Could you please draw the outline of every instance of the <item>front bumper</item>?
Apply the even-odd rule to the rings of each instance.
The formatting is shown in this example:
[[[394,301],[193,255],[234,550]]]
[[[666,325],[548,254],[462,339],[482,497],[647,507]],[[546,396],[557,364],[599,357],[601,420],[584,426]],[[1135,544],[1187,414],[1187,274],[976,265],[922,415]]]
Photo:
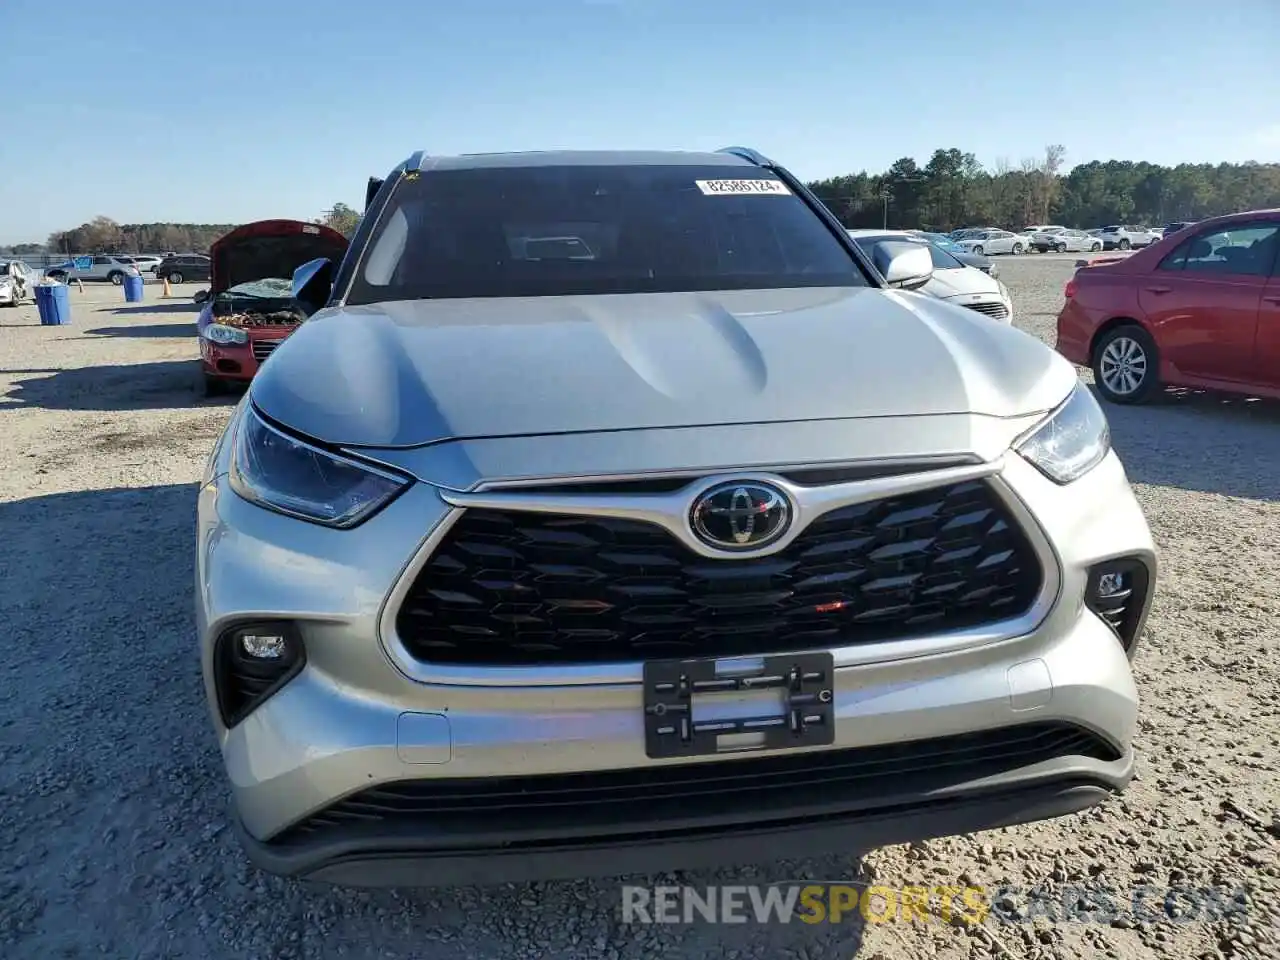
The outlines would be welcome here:
[[[307,651],[306,668],[235,727],[226,730],[214,707],[214,721],[235,800],[238,829],[252,861],[270,871],[349,883],[447,883],[642,871],[847,849],[996,827],[1080,810],[1128,784],[1137,701],[1127,655],[1106,625],[1082,604],[1088,566],[1121,555],[1156,565],[1149,531],[1114,455],[1069,488],[1056,487],[1017,456],[1006,456],[997,479],[1039,521],[1041,554],[1052,562],[1052,593],[1036,625],[1010,637],[940,635],[840,651],[834,685],[835,738],[832,747],[751,755],[764,761],[834,750],[917,750],[956,734],[982,735],[1035,722],[1083,731],[1112,752],[1104,756],[1073,748],[1023,764],[985,770],[962,767],[881,778],[842,792],[820,786],[748,805],[581,804],[562,814],[509,811],[501,816],[464,819],[335,818],[336,804],[370,788],[417,784],[455,791],[516,781],[535,786],[556,777],[581,777],[603,785],[626,772],[671,768],[653,783],[736,759],[653,760],[645,752],[639,664],[615,668],[414,670],[387,629],[386,605],[432,526],[449,511],[434,488],[418,483],[365,526],[342,532],[300,523],[250,505],[229,491],[219,454],[200,496],[196,610],[207,690],[214,705],[213,642],[228,624],[251,619],[286,617],[300,624]]]
[[[203,336],[199,338],[202,370],[205,375],[228,381],[245,382],[252,380],[264,360],[292,330],[264,334],[251,330],[248,343],[235,345],[214,343]]]

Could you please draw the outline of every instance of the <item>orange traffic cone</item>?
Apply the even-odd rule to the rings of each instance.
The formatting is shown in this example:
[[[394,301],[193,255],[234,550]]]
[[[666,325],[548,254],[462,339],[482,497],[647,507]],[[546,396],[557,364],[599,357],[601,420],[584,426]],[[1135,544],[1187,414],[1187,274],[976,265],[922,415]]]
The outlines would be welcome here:
[[[162,297],[167,298],[171,297],[171,291],[170,282],[166,276],[163,281]]]

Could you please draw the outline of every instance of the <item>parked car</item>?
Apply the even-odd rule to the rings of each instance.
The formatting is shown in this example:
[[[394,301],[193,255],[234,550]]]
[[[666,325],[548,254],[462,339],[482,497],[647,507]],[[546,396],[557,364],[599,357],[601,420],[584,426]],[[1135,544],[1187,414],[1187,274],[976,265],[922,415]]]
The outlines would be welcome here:
[[[130,255],[134,265],[140,273],[148,273],[156,276],[156,270],[162,261],[163,257],[152,255]]]
[[[1104,245],[1101,239],[1090,235],[1083,231],[1065,227],[1055,226],[1046,228],[1033,235],[1033,245],[1038,252],[1094,252],[1102,250]]]
[[[929,281],[919,288],[920,292],[1007,323],[1012,323],[1013,307],[1009,292],[1002,282],[966,264],[939,246],[905,231],[863,229],[847,231],[881,273],[892,261],[895,249],[904,241],[921,243],[928,247],[931,256],[933,271]]]
[[[1175,221],[1165,225],[1162,231],[1162,238],[1182,230],[1190,226],[1193,226],[1195,222],[1189,221]]]
[[[266,220],[243,225],[220,238],[211,246],[211,287],[192,298],[203,305],[196,321],[204,386],[207,396],[225,393],[230,383],[250,381],[275,348],[306,318],[292,297],[291,274],[296,267],[319,256],[340,260],[348,243],[342,235],[330,228],[293,220]]]
[[[1153,242],[1151,234],[1143,227],[1129,225],[1109,225],[1101,228],[1098,237],[1102,242],[1105,250],[1117,249],[1121,250],[1138,249],[1148,246]]]
[[[1097,403],[1069,363],[1031,335],[918,292],[934,273],[928,248],[904,241],[878,271],[822,203],[795,176],[750,149],[710,153],[547,152],[407,159],[386,178],[341,263],[320,258],[296,270],[292,292],[309,316],[262,367],[213,450],[198,499],[194,603],[209,709],[235,800],[237,836],[263,870],[342,883],[446,884],[653,871],[836,852],[1076,813],[1128,784],[1138,700],[1129,668],[1156,582],[1155,548]],[[529,241],[573,235],[592,257],[551,249],[529,255]]]
[[[126,276],[139,273],[131,257],[119,255],[95,255],[90,258],[90,264],[86,267],[79,267],[74,259],[48,269],[45,274],[53,279],[64,282],[70,279],[85,281],[107,281],[116,285],[121,285]]]
[[[211,262],[209,257],[196,254],[185,254],[181,255],[168,255],[156,265],[155,270],[157,277],[168,280],[172,284],[179,284],[194,281],[208,281],[211,277]]]
[[[988,229],[962,237],[956,241],[967,251],[981,255],[1004,254],[1022,254],[1025,248],[1022,238],[1009,231],[997,229]]]
[[[1115,403],[1138,403],[1152,399],[1166,386],[1214,389],[1280,398],[1280,277],[1275,269],[1280,242],[1280,211],[1259,211],[1209,219],[1124,259],[1078,271],[1067,285],[1065,302],[1057,323],[1057,349],[1072,362],[1092,368],[1100,395]]]
[[[35,273],[21,260],[10,260],[6,262],[0,261],[0,306],[18,306],[22,301],[34,298]]]
[[[975,254],[967,251],[948,236],[944,234],[922,231],[907,231],[926,239],[965,265],[980,270],[992,277],[998,277],[998,269],[994,261],[984,255]]]

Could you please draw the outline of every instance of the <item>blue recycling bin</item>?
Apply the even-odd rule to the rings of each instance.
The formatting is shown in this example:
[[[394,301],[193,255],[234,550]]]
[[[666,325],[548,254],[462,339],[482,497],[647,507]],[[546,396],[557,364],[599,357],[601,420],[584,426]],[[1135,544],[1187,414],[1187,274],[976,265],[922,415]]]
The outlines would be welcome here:
[[[69,289],[65,284],[57,283],[53,284],[38,284],[34,287],[36,303],[41,325],[62,325],[71,323],[71,311]]]
[[[123,279],[123,287],[126,302],[139,302],[143,301],[144,287],[143,279],[140,275],[136,276],[125,275]]]

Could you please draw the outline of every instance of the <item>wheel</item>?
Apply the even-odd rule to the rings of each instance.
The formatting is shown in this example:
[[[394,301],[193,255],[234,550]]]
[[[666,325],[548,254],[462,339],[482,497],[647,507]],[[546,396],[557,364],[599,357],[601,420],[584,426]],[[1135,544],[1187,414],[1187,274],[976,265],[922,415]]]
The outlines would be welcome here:
[[[973,248],[973,253],[978,256],[984,255],[984,248],[980,245],[978,245]]]
[[[204,395],[208,397],[224,396],[228,393],[229,387],[226,381],[206,373],[203,376]]]
[[[1126,324],[1107,331],[1094,347],[1092,366],[1096,385],[1105,400],[1120,404],[1134,404],[1146,402],[1159,392],[1158,365],[1158,354],[1155,342],[1145,329],[1135,324]]]
[[[171,271],[168,275],[168,280],[172,285],[180,284],[184,281],[184,277],[182,273],[178,271]]]
[[[122,285],[124,277],[124,273],[120,271],[114,271],[108,274],[107,279],[114,285]]]
[[[1058,243],[1055,247],[1055,252],[1060,253],[1066,253],[1067,248],[1065,243]]]
[[[1124,251],[1130,249],[1131,245],[1129,240],[1126,238],[1121,238],[1117,244],[1117,249]]]
[[[1014,243],[1012,250],[1013,255],[1021,255],[1023,252],[1023,247],[1021,243]]]
[[[1099,252],[1103,249],[1102,244],[1098,242],[1093,242],[1088,250],[1091,252]]]

